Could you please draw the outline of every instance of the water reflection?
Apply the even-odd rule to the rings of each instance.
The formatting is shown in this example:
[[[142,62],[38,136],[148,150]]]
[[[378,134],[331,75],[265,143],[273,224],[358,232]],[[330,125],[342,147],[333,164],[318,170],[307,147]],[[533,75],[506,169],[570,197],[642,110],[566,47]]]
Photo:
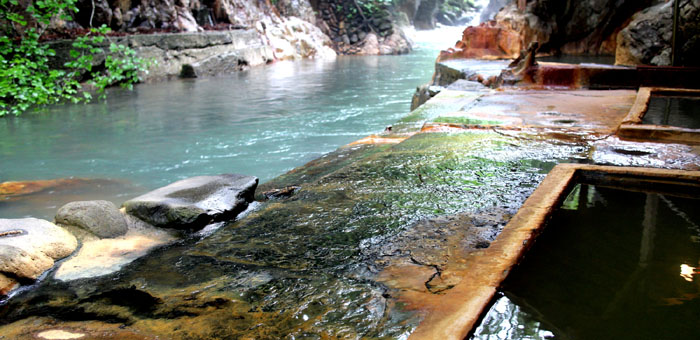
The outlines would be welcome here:
[[[554,334],[532,316],[524,311],[505,296],[501,296],[491,308],[483,321],[475,331],[474,340],[491,340],[512,339],[533,340],[554,339]]]
[[[700,235],[697,224],[700,219],[697,209],[700,197],[680,197],[650,192],[640,192],[583,184],[575,187],[564,202],[563,209],[556,211],[542,234],[524,259],[505,281],[503,289],[507,298],[498,301],[509,306],[490,311],[484,322],[489,327],[481,327],[477,333],[477,339],[520,339],[520,334],[512,334],[495,327],[512,330],[523,329],[531,333],[543,329],[550,331],[558,339],[638,339],[695,338],[700,330],[695,320],[700,310],[700,285],[693,279],[697,271],[692,265],[700,260],[700,248],[694,240]]]

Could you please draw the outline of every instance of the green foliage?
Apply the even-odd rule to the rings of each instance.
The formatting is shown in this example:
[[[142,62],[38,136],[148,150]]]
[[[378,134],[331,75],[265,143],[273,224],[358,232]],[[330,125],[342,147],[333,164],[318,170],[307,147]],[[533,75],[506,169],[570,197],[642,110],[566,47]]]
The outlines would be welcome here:
[[[73,42],[70,54],[71,60],[65,63],[64,68],[55,68],[50,66],[50,59],[57,54],[49,45],[40,42],[42,36],[53,19],[70,20],[69,14],[77,11],[75,0],[36,0],[24,9],[17,0],[0,0],[0,29],[3,33],[0,37],[0,116],[11,114],[18,115],[32,107],[68,101],[75,103],[91,99],[91,93],[81,91],[81,80],[86,80],[103,98],[105,88],[115,84],[130,88],[139,80],[139,72],[146,72],[149,63],[137,57],[131,48],[112,42],[107,35],[111,29],[104,25],[98,28],[92,28],[86,35],[79,37]]]

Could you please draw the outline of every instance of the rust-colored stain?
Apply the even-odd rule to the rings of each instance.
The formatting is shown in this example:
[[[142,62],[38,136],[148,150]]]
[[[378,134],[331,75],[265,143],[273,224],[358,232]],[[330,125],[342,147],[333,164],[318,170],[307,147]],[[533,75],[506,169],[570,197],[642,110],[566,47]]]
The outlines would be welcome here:
[[[111,184],[115,182],[109,180],[77,178],[69,178],[67,179],[37,180],[29,181],[10,181],[0,183],[0,199],[5,198],[10,198],[16,196],[27,195],[41,192],[47,190],[52,189],[74,187],[85,185]]]
[[[351,146],[365,144],[379,145],[382,144],[397,144],[407,139],[407,136],[395,137],[384,137],[376,135],[371,135],[356,141],[347,145]]]

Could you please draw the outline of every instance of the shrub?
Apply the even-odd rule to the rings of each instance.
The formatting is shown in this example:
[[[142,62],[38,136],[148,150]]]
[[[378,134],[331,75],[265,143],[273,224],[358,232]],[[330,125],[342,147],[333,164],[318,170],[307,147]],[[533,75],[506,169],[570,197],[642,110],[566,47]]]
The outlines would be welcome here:
[[[137,57],[131,48],[112,42],[107,35],[111,29],[104,25],[98,28],[91,28],[88,33],[74,40],[70,54],[71,60],[65,63],[63,68],[51,67],[49,61],[57,53],[47,45],[41,42],[42,37],[53,20],[71,20],[70,14],[77,12],[76,0],[36,0],[25,8],[21,6],[17,0],[0,0],[0,28],[3,34],[0,38],[0,116],[11,114],[18,115],[32,107],[68,101],[75,103],[88,100],[93,96],[88,92],[83,92],[80,80],[85,80],[92,85],[100,96],[104,97],[106,87],[117,84],[130,88],[139,80],[139,72],[146,72],[148,64],[145,60]],[[104,58],[104,67],[94,67],[95,56],[102,54]]]

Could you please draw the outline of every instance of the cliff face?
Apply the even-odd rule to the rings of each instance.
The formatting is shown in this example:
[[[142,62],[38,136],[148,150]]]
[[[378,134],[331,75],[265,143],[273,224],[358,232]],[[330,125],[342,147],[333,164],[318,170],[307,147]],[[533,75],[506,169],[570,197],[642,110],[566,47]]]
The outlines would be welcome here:
[[[673,2],[668,2],[651,7],[635,15],[629,25],[620,32],[617,37],[616,64],[629,65],[645,64],[656,65],[670,65],[672,52],[673,22]],[[700,1],[683,1],[679,3],[679,22],[676,52],[676,65],[700,66],[700,14]]]
[[[543,45],[540,52],[559,52],[577,54],[613,54],[615,49],[615,38],[617,34],[633,14],[654,4],[655,0],[550,0],[528,1],[526,11],[533,14],[538,20],[540,27],[552,28],[547,41],[540,41]],[[512,5],[508,8],[512,11],[516,6]],[[505,19],[506,13],[500,19]]]
[[[91,1],[83,0],[78,2],[79,11],[75,18],[75,22],[83,27],[98,26],[104,23],[117,31],[132,31],[151,29],[172,30],[189,32],[200,31],[205,27],[217,25],[231,25],[238,28],[253,27],[256,22],[277,19],[279,15],[275,7],[267,0],[262,1],[232,0],[121,0],[114,1],[95,0],[94,14]],[[309,7],[308,2],[302,2],[302,6]]]
[[[380,2],[347,0],[243,0],[96,0],[93,12],[92,1],[83,0],[79,3],[80,11],[72,24],[87,27],[106,24],[116,31],[133,32],[159,30],[183,32],[193,32],[215,29],[256,29],[274,49],[277,59],[330,56],[329,48],[344,54],[389,54],[404,53],[410,50],[409,40],[393,25],[396,20],[387,7]]]
[[[618,55],[617,63],[630,65],[643,64],[670,65],[670,59],[673,1],[645,0],[522,0],[511,1],[491,21],[465,30],[462,38],[455,47],[442,53],[439,59],[462,58],[513,58],[531,42],[540,42],[539,54],[607,55]],[[685,65],[696,65],[700,49],[700,0],[680,0],[680,20],[678,44],[678,60]],[[498,4],[500,0],[492,0],[491,4]]]

